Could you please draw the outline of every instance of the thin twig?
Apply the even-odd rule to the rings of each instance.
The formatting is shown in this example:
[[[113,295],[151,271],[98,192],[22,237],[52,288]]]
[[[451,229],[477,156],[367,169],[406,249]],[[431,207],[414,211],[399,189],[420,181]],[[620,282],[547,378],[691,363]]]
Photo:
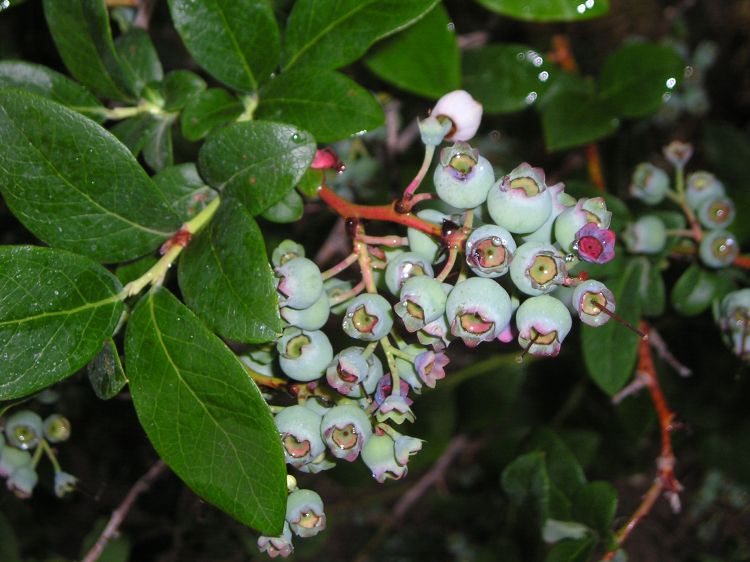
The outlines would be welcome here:
[[[138,498],[142,493],[148,490],[153,483],[162,473],[166,468],[166,464],[160,459],[133,485],[126,496],[117,508],[113,512],[107,524],[95,543],[82,560],[82,562],[96,562],[103,552],[109,541],[116,537],[119,531],[120,526]]]
[[[355,559],[355,562],[367,562],[373,552],[382,542],[392,528],[398,524],[426,493],[430,488],[443,480],[448,469],[455,460],[471,443],[468,437],[462,433],[453,437],[441,455],[429,471],[424,474],[416,484],[404,493],[394,507],[390,516],[383,523],[376,533],[365,545]]]
[[[692,370],[676,359],[669,349],[666,343],[659,333],[655,328],[651,327],[649,333],[649,341],[651,345],[657,352],[660,358],[667,363],[682,377],[687,377],[692,375]]]
[[[638,359],[636,370],[637,383],[648,388],[658,417],[661,437],[661,452],[656,462],[657,466],[657,477],[641,503],[625,525],[616,533],[616,546],[603,555],[602,561],[608,561],[613,559],[617,551],[627,539],[642,519],[648,515],[659,496],[663,493],[669,502],[674,512],[678,512],[680,508],[679,493],[682,488],[674,473],[675,460],[671,439],[671,433],[674,428],[675,413],[668,406],[659,382],[651,352],[651,346],[649,340],[641,340],[639,344]],[[649,326],[645,321],[641,321],[640,329],[648,334]]]

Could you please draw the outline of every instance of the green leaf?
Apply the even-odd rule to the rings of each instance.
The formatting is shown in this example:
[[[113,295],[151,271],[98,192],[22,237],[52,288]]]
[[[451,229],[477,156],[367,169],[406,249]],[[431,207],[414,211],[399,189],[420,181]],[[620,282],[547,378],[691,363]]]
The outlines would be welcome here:
[[[47,23],[58,51],[68,69],[74,77],[102,97],[117,100],[130,100],[134,93],[131,88],[134,78],[121,63],[113,45],[108,15],[104,0],[43,0],[43,6]]]
[[[599,78],[600,95],[617,114],[626,117],[641,117],[654,112],[663,104],[665,96],[673,92],[682,79],[685,63],[672,47],[647,43],[632,43],[622,47],[607,58]]]
[[[223,83],[238,90],[252,92],[271,75],[277,65],[280,46],[280,35],[271,4],[268,0],[202,0],[198,2],[191,0],[169,0],[170,11],[176,28],[188,50],[201,67]]]
[[[186,303],[215,331],[224,337],[246,343],[257,343],[271,341],[280,336],[281,326],[273,274],[266,254],[263,236],[253,218],[239,202],[230,198],[224,201],[209,226],[194,239],[186,249],[180,261],[179,274],[179,285]]]
[[[123,67],[127,69],[128,75],[132,77],[132,82],[130,88],[137,96],[141,95],[146,85],[152,82],[160,82],[163,77],[163,69],[155,48],[147,32],[139,28],[133,27],[115,40],[115,48]]]
[[[309,197],[313,197],[317,196],[318,189],[323,185],[325,176],[324,170],[308,168],[303,175],[296,187],[299,192],[304,195]]]
[[[287,21],[282,56],[282,65],[285,70],[297,65],[303,67],[339,68],[357,60],[376,42],[410,25],[423,16],[436,4],[438,0],[298,0],[294,5]]]
[[[288,125],[263,121],[253,121],[235,124],[215,132],[206,140],[199,153],[198,167],[205,180],[214,188],[223,189],[240,200],[254,216],[281,200],[297,184],[312,161],[316,148],[315,141],[310,134]]]
[[[376,128],[384,123],[384,115],[383,110],[372,94],[344,75],[334,71],[305,68],[298,68],[280,75],[274,79],[263,89],[259,106],[256,113],[257,118],[288,123],[311,132],[319,142],[331,142],[343,139],[352,135]]]
[[[618,322],[611,320],[602,326],[596,327],[582,326],[582,349],[585,363],[590,377],[603,390],[612,396],[621,389],[632,374],[637,356],[639,336]],[[640,316],[639,284],[641,265],[637,262],[630,262],[620,277],[609,286],[615,295],[617,313],[637,327]]]
[[[111,336],[124,308],[117,295],[122,287],[115,277],[102,267],[87,258],[61,250],[28,246],[2,246],[0,250],[0,400],[7,400],[29,395],[53,384],[80,370],[100,349],[104,341]]]
[[[205,80],[196,74],[185,70],[175,70],[167,74],[162,82],[161,89],[162,96],[164,100],[164,111],[171,112],[181,110],[187,103],[190,98],[198,94],[206,89],[206,84]]]
[[[553,151],[575,147],[590,143],[612,134],[619,127],[619,122],[615,115],[606,103],[601,100],[592,92],[576,92],[565,90],[552,97],[547,96],[542,113],[542,120],[546,146],[548,150]]]
[[[609,12],[609,0],[516,0],[477,0],[479,4],[492,11],[510,17],[527,21],[545,22],[576,21],[601,17]]]
[[[167,464],[195,492],[233,517],[269,536],[277,536],[281,533],[286,509],[286,470],[281,444],[270,412],[259,391],[233,353],[215,336],[206,329],[194,314],[164,288],[141,298],[128,323],[125,345],[130,390],[138,417],[154,447]]]
[[[174,163],[172,133],[172,126],[176,118],[173,114],[162,117],[154,118],[144,137],[143,154],[145,161],[153,170],[157,172]]]
[[[154,124],[154,117],[149,114],[142,114],[121,121],[110,128],[110,132],[122,143],[126,146],[133,156],[137,157],[141,152],[145,144],[147,135]]]
[[[236,119],[244,110],[242,103],[234,96],[222,88],[211,88],[197,94],[189,99],[181,116],[181,132],[186,139],[192,141],[200,140],[207,135],[214,129],[224,125]]]
[[[86,367],[88,377],[95,394],[100,400],[108,400],[116,396],[125,386],[128,382],[125,375],[116,345],[111,338],[105,341],[104,346],[101,350]]]
[[[18,91],[0,91],[0,174],[4,179],[0,188],[9,208],[33,234],[50,245],[81,253],[101,262],[115,262],[129,260],[154,250],[179,227],[179,220],[171,211],[156,187],[127,149],[108,132],[87,118],[47,99]]]
[[[265,210],[262,214],[262,218],[274,223],[289,223],[298,221],[303,216],[304,210],[304,202],[299,193],[295,190],[291,190],[285,195],[283,199]]]
[[[594,537],[583,538],[585,539],[571,540],[564,540],[556,543],[546,557],[544,562],[587,562],[590,558],[596,543]]]
[[[527,46],[516,44],[495,44],[466,51],[463,56],[463,87],[482,103],[487,113],[506,113],[520,111],[528,107],[546,91],[550,75],[559,72],[544,64],[541,55]]]
[[[545,452],[546,467],[549,478],[566,496],[571,497],[586,481],[583,471],[575,456],[560,437],[550,430],[545,428],[539,428],[533,433],[527,446],[531,449]]]
[[[541,452],[531,452],[518,457],[503,470],[501,477],[502,488],[509,496],[513,505],[525,510],[540,528],[547,517],[549,506],[550,483],[546,468],[545,455]]]
[[[708,270],[694,263],[685,270],[672,288],[671,299],[672,306],[681,314],[688,316],[698,315],[708,309],[712,302],[726,282],[713,271]]]
[[[666,307],[666,290],[661,270],[658,264],[650,261],[649,259],[642,256],[634,259],[639,262],[639,298],[641,309],[643,315],[653,317],[662,315]]]
[[[165,199],[170,202],[172,210],[179,216],[182,222],[186,222],[204,208],[216,194],[214,190],[207,186],[198,173],[196,166],[192,163],[186,163],[165,168],[152,178],[157,186],[164,195]]]
[[[617,507],[618,499],[617,491],[608,482],[598,481],[586,484],[574,495],[572,514],[574,520],[585,524],[598,532],[601,538],[605,537],[610,533]]]
[[[22,561],[18,544],[15,533],[12,526],[4,514],[0,513],[0,559],[4,562],[20,562]]]
[[[104,119],[103,115],[104,109],[97,99],[84,87],[65,76],[44,66],[21,61],[0,61],[0,88],[7,87],[17,87],[60,103],[101,123]]]
[[[460,54],[450,17],[443,5],[439,4],[415,24],[377,46],[364,61],[367,67],[381,79],[409,92],[435,99],[450,91],[460,89]]]

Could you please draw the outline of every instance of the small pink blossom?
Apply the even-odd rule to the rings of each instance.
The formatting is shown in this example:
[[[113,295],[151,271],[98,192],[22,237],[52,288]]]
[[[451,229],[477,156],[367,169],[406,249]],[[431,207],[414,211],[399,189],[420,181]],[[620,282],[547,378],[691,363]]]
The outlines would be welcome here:
[[[443,353],[436,353],[432,351],[426,351],[415,357],[415,367],[420,378],[429,388],[434,388],[437,380],[443,379],[445,375],[444,367],[450,362],[449,358]]]

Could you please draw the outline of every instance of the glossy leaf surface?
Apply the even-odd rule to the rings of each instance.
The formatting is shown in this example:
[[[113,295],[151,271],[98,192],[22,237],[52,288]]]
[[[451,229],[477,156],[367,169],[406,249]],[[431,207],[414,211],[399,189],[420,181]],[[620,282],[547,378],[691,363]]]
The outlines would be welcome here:
[[[140,421],[156,450],[175,473],[200,496],[242,522],[269,536],[279,536],[284,520],[286,501],[286,470],[280,441],[269,410],[259,391],[233,353],[215,336],[209,332],[193,313],[164,288],[146,295],[137,305],[128,324],[125,347],[127,370],[133,402]]]

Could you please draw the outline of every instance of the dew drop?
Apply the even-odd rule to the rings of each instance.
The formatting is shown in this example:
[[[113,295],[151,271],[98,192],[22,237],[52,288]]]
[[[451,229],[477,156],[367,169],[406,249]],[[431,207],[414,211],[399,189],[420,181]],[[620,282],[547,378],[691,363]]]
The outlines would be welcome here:
[[[292,134],[291,138],[292,142],[296,143],[300,144],[299,143],[303,142],[302,134],[301,136],[300,134],[295,132],[295,133]]]
[[[455,25],[453,22],[449,22],[447,25],[447,28],[449,32],[453,32],[455,29]]]

